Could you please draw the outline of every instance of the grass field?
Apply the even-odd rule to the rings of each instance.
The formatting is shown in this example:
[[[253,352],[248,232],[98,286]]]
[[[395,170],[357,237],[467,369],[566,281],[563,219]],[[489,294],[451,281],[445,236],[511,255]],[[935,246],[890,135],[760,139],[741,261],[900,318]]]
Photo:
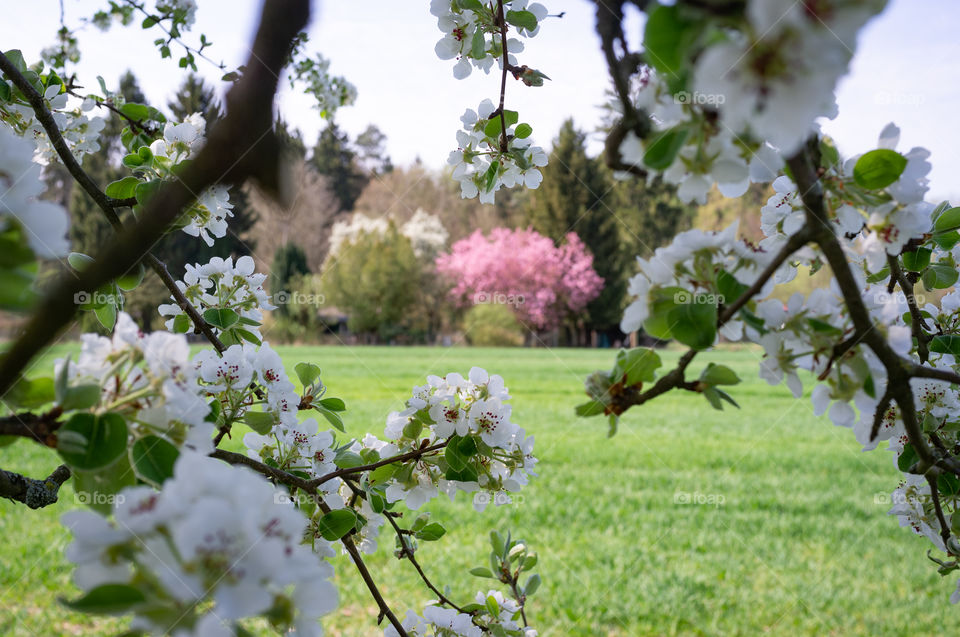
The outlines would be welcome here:
[[[487,583],[466,573],[485,561],[488,531],[508,527],[539,551],[543,585],[529,606],[532,621],[543,636],[712,635],[941,635],[953,582],[941,580],[924,556],[928,543],[899,528],[886,500],[899,479],[886,451],[862,454],[851,433],[813,415],[808,400],[794,400],[785,387],[770,388],[756,377],[756,350],[716,352],[701,358],[729,363],[746,381],[731,392],[743,408],[716,412],[700,396],[672,394],[626,414],[617,437],[607,440],[604,421],[575,419],[572,407],[582,400],[582,377],[612,363],[612,351],[574,350],[304,347],[279,349],[290,366],[301,359],[319,363],[332,393],[348,401],[348,432],[382,434],[385,413],[398,407],[427,373],[467,372],[474,363],[504,376],[513,396],[514,420],[536,435],[540,475],[523,494],[523,503],[475,514],[466,498],[452,505],[444,498],[427,506],[449,529],[442,541],[423,545],[418,556],[435,581],[450,583],[453,599],[466,600]],[[59,609],[56,597],[75,594],[63,552],[69,538],[56,519],[74,503],[68,486],[57,505],[35,512],[0,501],[0,635],[101,635],[120,631],[119,620],[97,621]],[[328,635],[381,635],[373,624],[375,613],[350,562],[335,561],[342,608],[324,623]],[[391,557],[392,538],[367,562],[398,615],[430,599],[409,566]],[[0,451],[0,466],[39,477],[59,464],[54,454],[23,441]],[[670,352],[663,354],[667,365],[677,357]]]

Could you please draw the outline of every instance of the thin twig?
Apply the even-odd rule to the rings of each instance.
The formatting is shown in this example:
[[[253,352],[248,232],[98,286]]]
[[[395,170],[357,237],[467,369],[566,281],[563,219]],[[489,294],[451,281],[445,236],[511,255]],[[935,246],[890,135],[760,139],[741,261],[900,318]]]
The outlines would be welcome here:
[[[384,512],[386,518],[394,529],[401,546],[401,554],[409,560],[416,570],[424,583],[437,597],[441,603],[447,605],[461,613],[467,613],[462,608],[447,598],[429,579],[416,559],[413,550],[408,544],[403,531],[396,522],[393,517],[389,512]]]

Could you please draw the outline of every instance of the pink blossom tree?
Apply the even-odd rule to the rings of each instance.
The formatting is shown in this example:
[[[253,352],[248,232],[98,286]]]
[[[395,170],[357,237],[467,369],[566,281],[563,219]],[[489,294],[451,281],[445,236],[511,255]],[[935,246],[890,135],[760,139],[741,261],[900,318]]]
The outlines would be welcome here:
[[[494,228],[487,237],[478,231],[454,244],[449,254],[442,254],[436,259],[437,271],[456,282],[450,293],[459,304],[503,303],[512,307],[518,318],[531,328],[550,329],[557,327],[567,318],[579,312],[600,293],[604,281],[593,269],[593,258],[576,233],[569,233],[564,244],[558,247],[552,240],[531,229]]]

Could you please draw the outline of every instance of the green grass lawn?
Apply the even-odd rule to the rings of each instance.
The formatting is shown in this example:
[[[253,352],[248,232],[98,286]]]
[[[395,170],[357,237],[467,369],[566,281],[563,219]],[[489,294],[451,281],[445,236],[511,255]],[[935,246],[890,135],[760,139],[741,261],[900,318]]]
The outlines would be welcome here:
[[[522,494],[522,503],[474,513],[468,498],[435,500],[426,507],[449,528],[442,541],[422,544],[419,559],[434,581],[449,583],[452,599],[465,601],[492,581],[469,576],[469,568],[486,563],[488,531],[508,527],[539,551],[543,585],[530,604],[529,615],[542,636],[673,635],[940,635],[954,583],[940,578],[924,555],[930,543],[899,528],[885,499],[899,479],[887,452],[862,453],[850,432],[814,416],[808,400],[794,400],[784,386],[770,388],[756,377],[758,353],[754,350],[716,352],[703,356],[695,371],[708,360],[727,362],[746,380],[731,392],[742,408],[715,412],[700,396],[674,393],[627,413],[615,438],[607,439],[604,419],[575,419],[572,407],[583,399],[582,380],[589,371],[612,365],[612,351],[523,349],[278,347],[290,367],[302,359],[319,364],[332,394],[346,399],[349,434],[382,433],[386,412],[398,408],[428,373],[465,372],[474,364],[503,375],[512,393],[514,420],[535,435],[540,476]],[[64,550],[69,538],[56,520],[75,504],[69,485],[57,505],[36,512],[0,500],[0,635],[102,635],[123,626],[116,620],[97,621],[59,609],[56,597],[75,595]],[[373,608],[351,563],[341,557],[335,561],[342,608],[324,623],[328,635],[378,635]],[[380,550],[367,563],[398,615],[431,599],[408,564],[392,558],[392,539],[384,529]],[[55,454],[23,441],[0,451],[1,467],[43,477],[59,463]],[[678,355],[669,351],[663,355],[668,366]],[[238,449],[240,435],[227,446]]]

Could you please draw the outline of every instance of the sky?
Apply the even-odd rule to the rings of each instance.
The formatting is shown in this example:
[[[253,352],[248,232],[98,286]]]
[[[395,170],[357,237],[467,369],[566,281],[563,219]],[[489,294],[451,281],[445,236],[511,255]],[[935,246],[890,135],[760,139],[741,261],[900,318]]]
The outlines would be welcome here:
[[[387,135],[387,150],[395,165],[406,165],[418,158],[428,167],[440,169],[453,148],[462,111],[499,94],[499,76],[475,71],[469,78],[457,81],[452,74],[452,61],[439,61],[432,48],[441,35],[426,0],[315,0],[308,47],[331,59],[331,72],[346,78],[358,88],[357,102],[337,113],[336,122],[354,137],[372,122]],[[931,200],[948,198],[960,204],[960,125],[957,114],[960,97],[960,4],[953,0],[892,0],[885,11],[863,29],[850,73],[838,86],[839,117],[822,125],[847,155],[872,149],[885,124],[895,122],[901,129],[901,151],[920,145],[932,151]],[[519,57],[521,62],[543,71],[553,79],[536,89],[508,79],[506,105],[534,126],[533,139],[547,148],[567,116],[589,133],[600,125],[608,75],[594,30],[593,4],[585,0],[541,0],[554,13],[565,12],[563,19],[549,18]],[[152,43],[155,31],[144,33],[137,20],[134,27],[115,27],[105,34],[88,25],[78,33],[83,58],[76,69],[82,84],[94,91],[98,74],[113,88],[127,68],[135,72],[150,103],[164,105],[184,77],[175,61],[161,59]],[[200,0],[196,24],[187,39],[195,42],[203,32],[213,44],[209,55],[233,68],[246,59],[261,0]],[[41,48],[52,43],[60,20],[60,0],[4,1],[4,18],[0,25],[0,49],[21,48],[29,61],[37,59]],[[311,145],[324,124],[307,96],[292,92],[285,83],[278,102],[282,116],[300,130]],[[66,23],[73,27],[106,4],[106,0],[63,0]],[[223,91],[220,69],[199,59],[199,72]],[[627,21],[628,37],[638,44],[643,23],[637,15]],[[596,132],[590,137],[590,151],[599,153],[603,140]]]

